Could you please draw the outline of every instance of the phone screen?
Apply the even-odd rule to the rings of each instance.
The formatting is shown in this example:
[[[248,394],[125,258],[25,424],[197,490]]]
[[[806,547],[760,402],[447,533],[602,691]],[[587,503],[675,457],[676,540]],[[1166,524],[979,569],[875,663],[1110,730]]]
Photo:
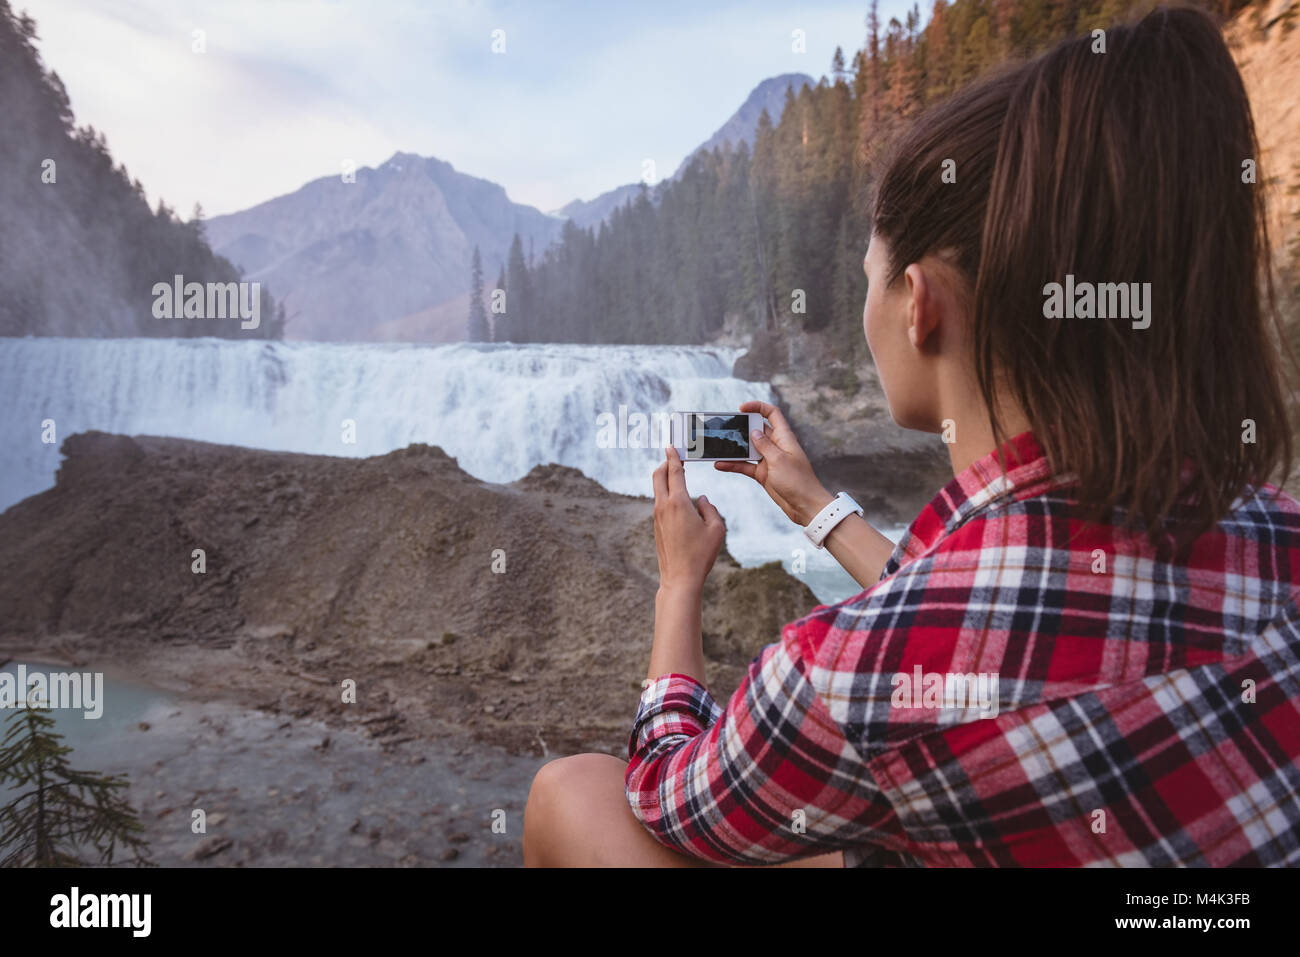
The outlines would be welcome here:
[[[748,432],[749,416],[743,413],[728,415],[695,414],[688,417],[686,449],[687,458],[714,459],[749,459],[751,454]]]

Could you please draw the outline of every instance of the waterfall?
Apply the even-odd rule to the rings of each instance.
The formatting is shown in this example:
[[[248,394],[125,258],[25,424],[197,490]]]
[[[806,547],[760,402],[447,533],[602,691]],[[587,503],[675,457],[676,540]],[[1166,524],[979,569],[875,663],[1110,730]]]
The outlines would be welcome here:
[[[652,469],[663,456],[660,449],[600,447],[600,415],[686,411],[731,411],[746,399],[773,400],[770,386],[731,377],[738,350],[680,346],[505,345],[462,343],[435,346],[263,342],[211,339],[98,339],[0,338],[0,398],[3,402],[0,509],[51,486],[59,463],[58,444],[71,433],[93,429],[120,434],[169,436],[273,450],[344,456],[375,456],[418,442],[440,446],[473,476],[496,483],[517,480],[537,464],[552,462],[577,468],[613,492],[650,496]],[[815,590],[834,562],[815,550],[752,479],[715,472],[710,464],[688,464],[687,481],[692,495],[706,493],[728,521],[728,550],[746,566],[779,559],[789,568],[794,548],[804,551]],[[42,444],[43,422],[53,419],[57,442]],[[833,592],[846,594],[843,577]]]

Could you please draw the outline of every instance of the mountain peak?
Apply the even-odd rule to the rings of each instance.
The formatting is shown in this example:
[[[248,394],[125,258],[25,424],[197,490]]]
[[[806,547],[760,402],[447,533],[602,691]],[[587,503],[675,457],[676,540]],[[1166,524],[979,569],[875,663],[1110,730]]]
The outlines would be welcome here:
[[[779,122],[784,105],[787,89],[793,89],[797,94],[804,84],[815,86],[817,81],[808,75],[800,73],[787,73],[765,79],[756,85],[736,112],[704,143],[685,158],[672,177],[677,178],[688,165],[693,157],[701,151],[710,151],[728,142],[734,147],[743,141],[751,145],[760,116],[765,108],[774,123]]]
[[[264,282],[284,301],[289,314],[299,314],[290,334],[295,338],[341,341],[383,337],[409,317],[464,299],[454,309],[467,316],[471,255],[478,246],[485,273],[494,273],[506,260],[511,240],[518,233],[526,245],[544,250],[557,235],[563,223],[527,205],[512,203],[501,185],[459,172],[444,160],[399,150],[378,166],[359,168],[354,181],[332,176],[318,178],[291,193],[270,199],[248,210],[209,219],[205,227],[213,250],[240,266],[246,277]]]
[[[678,179],[694,156],[702,150],[710,151],[728,141],[734,147],[739,145],[742,141],[751,145],[762,111],[766,109],[774,123],[780,120],[787,90],[792,88],[796,93],[805,85],[815,86],[817,81],[804,73],[787,73],[765,79],[758,83],[735,113],[707,140],[688,155],[673,174],[672,179]],[[581,228],[593,227],[606,220],[615,209],[633,201],[640,192],[641,184],[633,183],[614,188],[588,201],[575,199],[551,215],[572,219]]]
[[[405,152],[400,150],[394,153],[391,157],[382,164],[380,168],[413,164],[423,162],[424,158],[414,153]]]

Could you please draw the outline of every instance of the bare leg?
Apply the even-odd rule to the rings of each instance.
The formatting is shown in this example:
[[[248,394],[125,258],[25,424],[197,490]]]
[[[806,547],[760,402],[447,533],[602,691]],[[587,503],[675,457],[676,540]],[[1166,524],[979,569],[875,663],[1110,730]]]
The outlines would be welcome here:
[[[683,855],[659,843],[635,817],[626,800],[624,788],[625,762],[609,754],[588,753],[555,760],[542,767],[534,779],[525,809],[523,843],[525,866],[630,867],[707,867],[722,866]],[[774,866],[844,866],[840,851]]]

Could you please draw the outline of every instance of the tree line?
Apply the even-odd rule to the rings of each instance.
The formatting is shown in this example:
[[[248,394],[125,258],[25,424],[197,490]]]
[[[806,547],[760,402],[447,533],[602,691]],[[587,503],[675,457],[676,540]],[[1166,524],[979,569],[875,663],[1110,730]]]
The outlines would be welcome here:
[[[241,330],[239,322],[190,322],[154,319],[152,286],[182,274],[187,282],[239,282],[239,269],[208,247],[199,208],[187,223],[161,200],[151,209],[141,183],[113,161],[103,134],[88,126],[77,128],[66,89],[56,73],[46,69],[36,48],[37,24],[26,14],[15,14],[8,0],[0,0],[0,114],[4,115],[5,133],[0,139],[0,210],[0,335],[215,336],[282,337],[285,310],[262,288],[259,329]]]

